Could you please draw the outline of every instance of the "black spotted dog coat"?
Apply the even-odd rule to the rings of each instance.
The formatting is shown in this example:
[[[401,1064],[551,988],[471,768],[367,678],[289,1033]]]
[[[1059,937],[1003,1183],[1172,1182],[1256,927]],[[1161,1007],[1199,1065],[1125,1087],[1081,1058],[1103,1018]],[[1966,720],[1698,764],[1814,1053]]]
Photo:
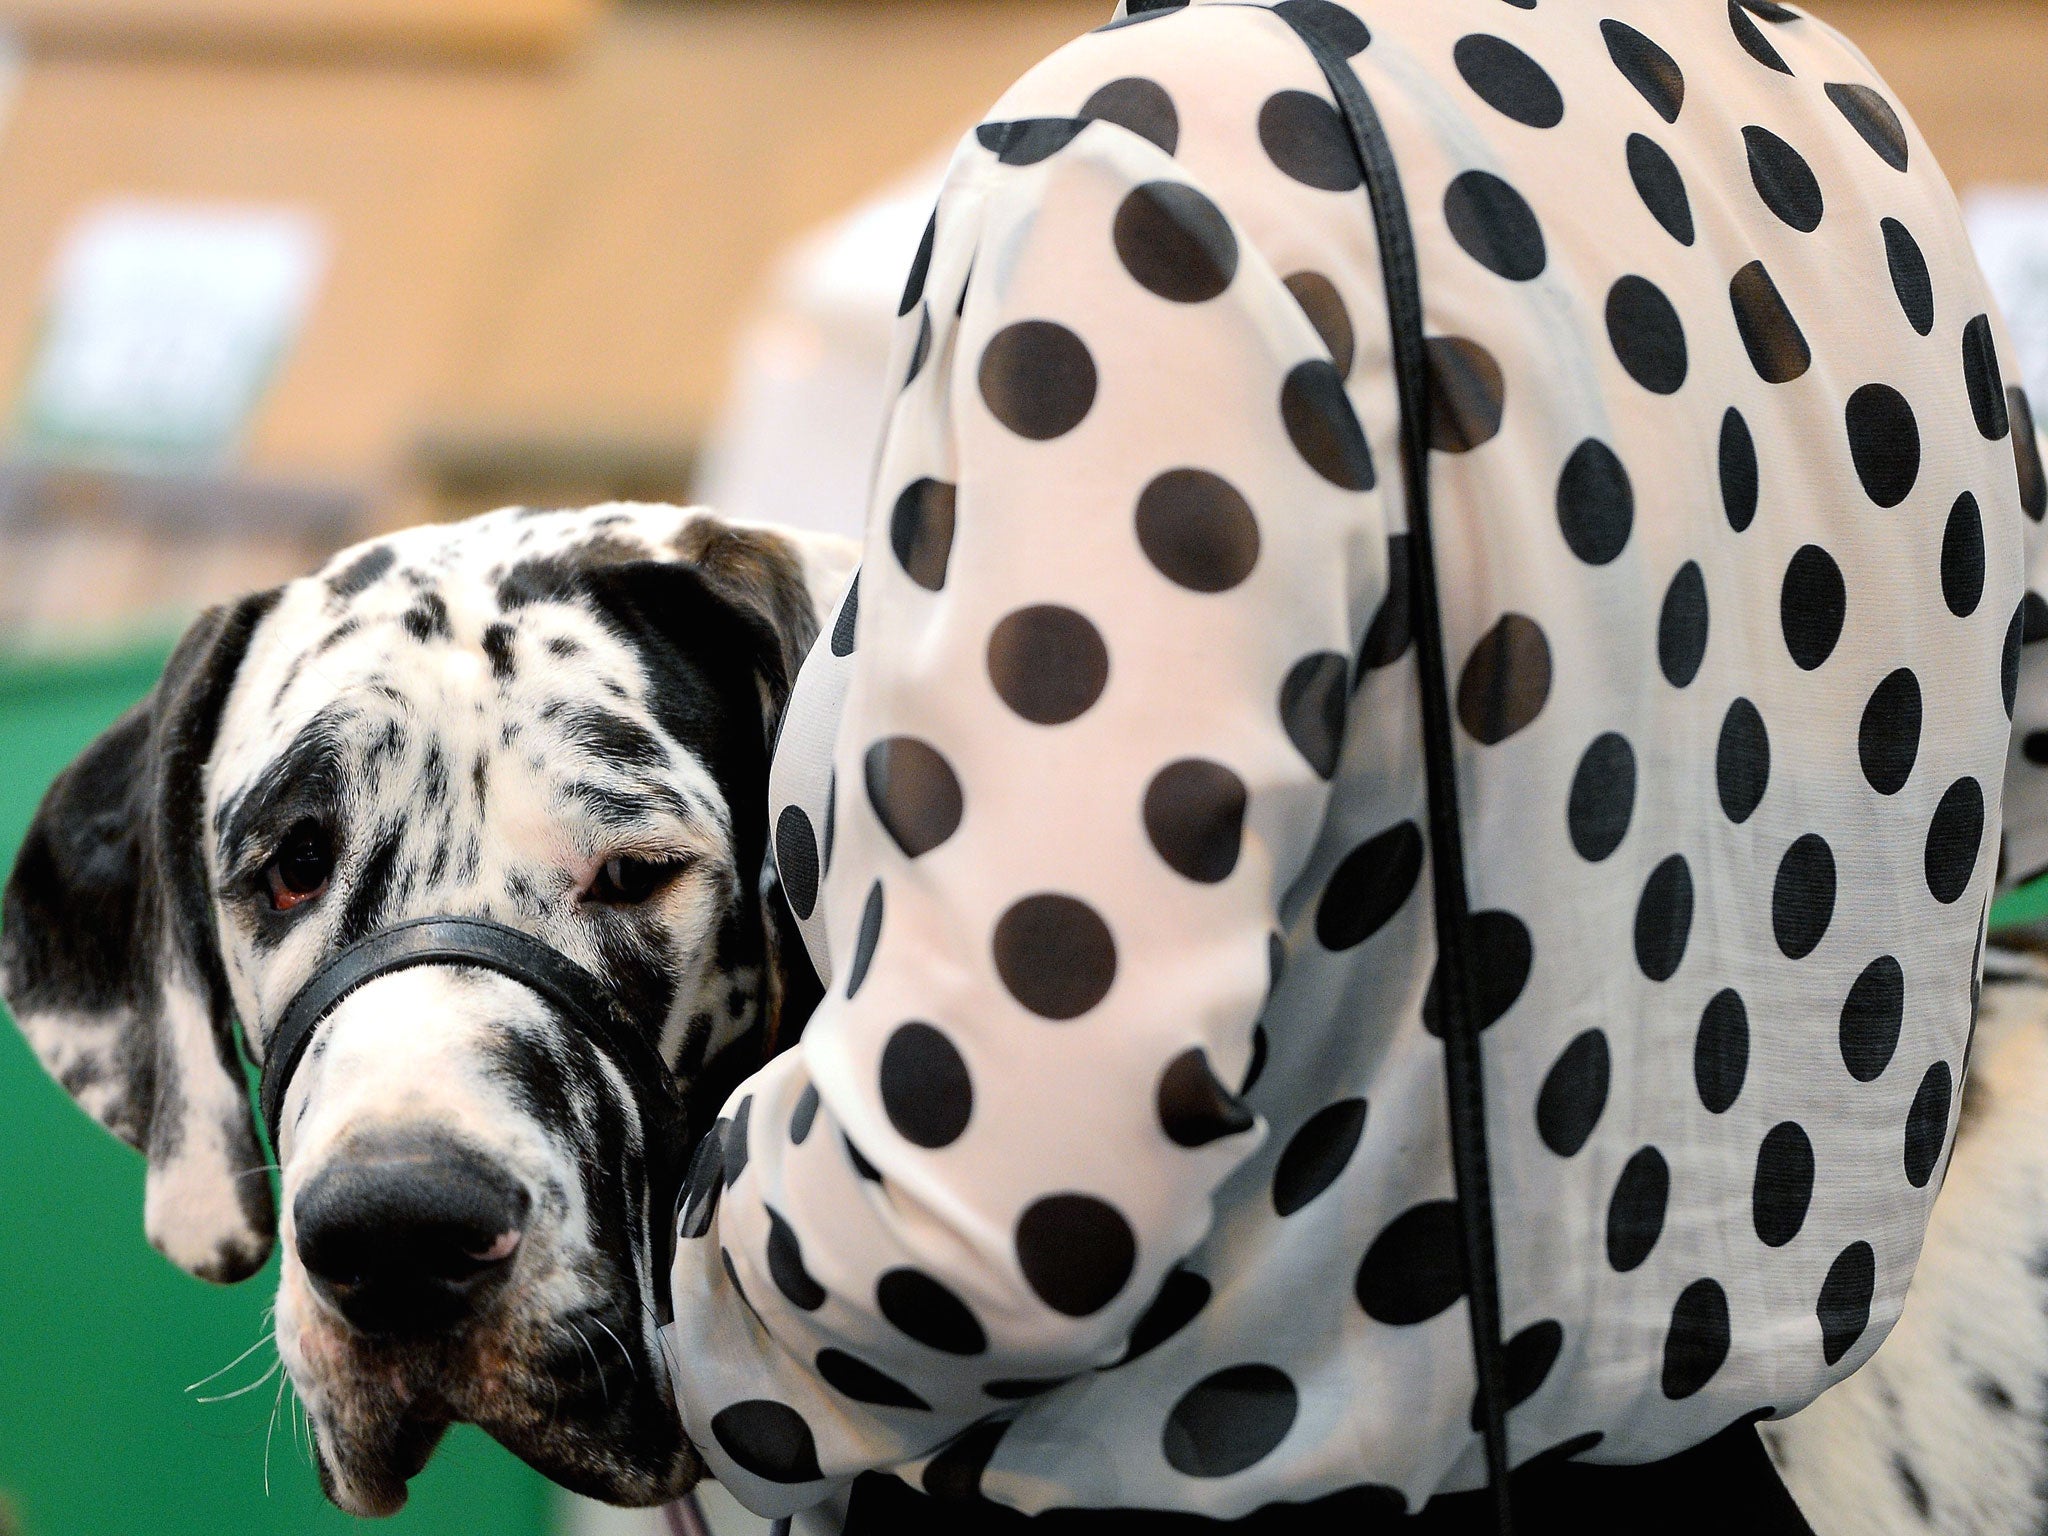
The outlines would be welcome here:
[[[1432,1032],[1433,913],[1387,303],[1359,162],[1303,41],[1261,4],[1135,5],[1026,76],[959,150],[911,279],[862,575],[798,686],[772,783],[781,874],[831,992],[805,1038],[737,1093],[693,1184],[674,1273],[676,1382],[687,1426],[721,1479],[764,1512],[815,1506],[865,1469],[1022,1508],[1135,1506],[1226,1516],[1373,1484],[1409,1505],[1482,1480],[1440,1042]],[[2033,427],[1947,183],[1865,60],[1827,26],[1767,0],[1285,0],[1348,55],[1386,122],[1418,243],[1436,420],[1431,472],[1470,893],[1484,973],[1484,1075],[1516,1463],[1553,1450],[1604,1463],[1662,1459],[1751,1414],[1795,1411],[1870,1356],[1897,1317],[1941,1174],[1967,1048],[2014,712],[2048,714],[2024,579],[2045,499]],[[2014,757],[2014,867],[2048,862],[2038,771]]]

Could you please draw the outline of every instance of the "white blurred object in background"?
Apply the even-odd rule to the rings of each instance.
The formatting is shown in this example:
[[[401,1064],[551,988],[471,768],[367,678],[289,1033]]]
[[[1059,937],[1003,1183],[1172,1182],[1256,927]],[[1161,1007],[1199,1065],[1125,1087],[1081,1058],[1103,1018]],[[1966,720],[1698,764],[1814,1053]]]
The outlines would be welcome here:
[[[2048,187],[1983,187],[1973,190],[1963,199],[1968,227],[1986,277],[2004,312],[2019,357],[2007,361],[2004,368],[2008,381],[2023,380],[2040,425],[2048,426]]]
[[[800,241],[781,261],[763,311],[741,334],[728,398],[707,444],[695,495],[725,514],[859,536],[863,528],[873,465],[891,392],[885,377],[898,306],[908,272],[937,196],[945,163],[934,160],[844,217]]]

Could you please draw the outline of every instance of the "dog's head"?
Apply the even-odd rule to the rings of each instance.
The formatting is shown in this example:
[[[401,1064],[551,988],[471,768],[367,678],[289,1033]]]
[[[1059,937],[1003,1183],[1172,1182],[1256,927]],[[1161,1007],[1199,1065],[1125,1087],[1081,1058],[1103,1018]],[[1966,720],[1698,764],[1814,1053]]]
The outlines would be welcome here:
[[[317,575],[206,614],[182,640],[152,695],[95,742],[50,789],[6,889],[0,979],[18,1021],[50,1072],[103,1124],[147,1155],[145,1230],[154,1246],[194,1275],[232,1282],[262,1265],[279,1224],[239,1056],[261,1062],[286,1004],[343,947],[412,917],[479,916],[530,934],[591,972],[656,1047],[681,1088],[716,1098],[807,1006],[801,950],[780,942],[779,894],[764,885],[766,756],[793,671],[846,564],[841,552],[673,509],[636,507],[532,516],[509,513],[396,535],[346,553]],[[278,1133],[284,1260],[276,1313],[278,1347],[312,1420],[323,1484],[339,1505],[362,1514],[393,1511],[449,1421],[473,1421],[565,1485],[623,1504],[671,1498],[697,1476],[659,1353],[656,1160],[619,1065],[572,1017],[508,976],[461,965],[425,965],[368,980],[324,1017],[288,1087]]]

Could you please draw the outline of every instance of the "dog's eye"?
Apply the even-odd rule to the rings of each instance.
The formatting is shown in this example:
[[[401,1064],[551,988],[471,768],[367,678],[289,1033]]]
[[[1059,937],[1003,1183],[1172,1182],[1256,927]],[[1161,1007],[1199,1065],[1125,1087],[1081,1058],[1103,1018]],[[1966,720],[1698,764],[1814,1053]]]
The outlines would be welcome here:
[[[600,868],[587,894],[590,901],[614,905],[639,905],[657,895],[683,873],[690,861],[682,859],[653,860],[622,856],[610,859]]]
[[[298,822],[289,832],[277,854],[266,868],[265,876],[273,908],[279,911],[289,911],[320,895],[328,885],[334,862],[331,840],[326,830],[313,820]]]

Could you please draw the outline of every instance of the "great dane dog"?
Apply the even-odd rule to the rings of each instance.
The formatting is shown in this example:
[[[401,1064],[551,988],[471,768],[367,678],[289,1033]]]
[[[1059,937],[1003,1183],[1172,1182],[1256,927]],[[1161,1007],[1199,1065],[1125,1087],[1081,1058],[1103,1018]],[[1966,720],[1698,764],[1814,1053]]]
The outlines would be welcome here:
[[[565,1486],[620,1504],[656,1504],[689,1489],[702,1467],[678,1426],[659,1338],[663,1206],[624,1078],[571,1015],[505,976],[458,964],[416,966],[367,981],[325,1016],[280,1105],[279,1206],[242,1086],[241,1055],[261,1063],[290,1002],[338,951],[412,918],[483,917],[526,931],[602,978],[623,1015],[638,1020],[705,1123],[731,1085],[799,1030],[816,991],[766,862],[765,779],[770,742],[795,669],[853,574],[855,546],[652,505],[507,513],[397,534],[342,553],[321,573],[209,613],[183,639],[157,688],[58,778],[21,850],[0,923],[0,987],[46,1067],[96,1119],[148,1156],[145,1226],[152,1243],[189,1272],[224,1283],[254,1273],[283,1229],[276,1343],[310,1417],[322,1484],[336,1504],[361,1515],[393,1512],[449,1422],[471,1420]],[[1763,1432],[1821,1536],[2040,1532],[2048,1474],[2048,960],[1994,948],[1954,1157],[1905,1318],[1872,1364],[1801,1415]]]

